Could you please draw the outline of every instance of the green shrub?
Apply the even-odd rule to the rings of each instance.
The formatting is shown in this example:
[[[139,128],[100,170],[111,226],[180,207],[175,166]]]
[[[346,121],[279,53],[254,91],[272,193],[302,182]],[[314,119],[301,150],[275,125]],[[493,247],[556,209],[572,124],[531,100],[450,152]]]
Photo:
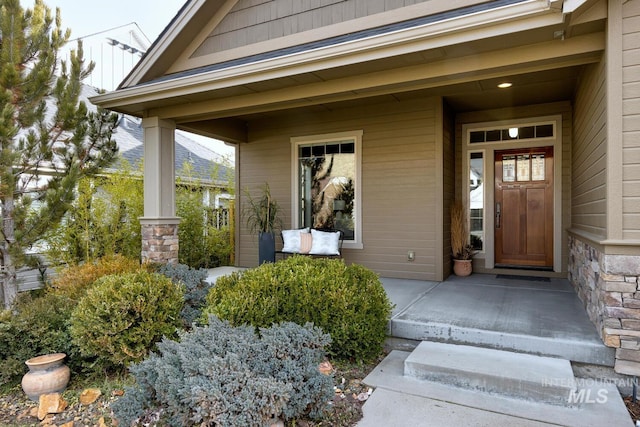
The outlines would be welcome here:
[[[141,271],[139,272],[105,276],[99,279],[80,301],[71,314],[71,333],[73,341],[84,356],[93,357],[107,368],[118,368],[143,359],[153,347],[164,335],[173,336],[180,323],[179,314],[183,304],[183,294],[182,287],[173,283],[169,278],[159,274]]]
[[[127,389],[124,396],[112,404],[113,412],[122,425],[130,425],[136,419],[152,414],[163,414],[167,425],[263,426],[274,416],[290,420],[304,416],[319,417],[333,394],[332,378],[321,374],[317,369],[324,356],[324,347],[330,342],[330,337],[309,324],[303,327],[292,323],[261,329],[259,336],[251,326],[232,327],[212,316],[207,327],[196,327],[190,332],[181,333],[179,342],[166,339],[158,344],[159,354],[153,354],[141,363],[130,367],[136,379],[136,386]]]
[[[178,283],[184,285],[184,305],[181,314],[184,328],[190,328],[201,316],[201,312],[206,302],[205,298],[211,286],[206,280],[209,272],[205,269],[195,269],[183,264],[174,265],[170,264],[164,264],[157,267],[157,272],[171,279],[174,283]]]
[[[52,292],[64,295],[74,300],[79,300],[85,293],[87,289],[91,285],[98,279],[104,276],[115,274],[136,272],[142,269],[139,261],[116,254],[103,257],[93,262],[89,262],[79,265],[72,265],[63,269],[51,283],[51,290]]]
[[[0,317],[0,360],[2,360],[2,369],[0,369],[0,385],[18,383],[23,374],[27,372],[27,368],[24,362],[30,358],[43,354],[61,352],[66,353],[68,357],[66,364],[73,370],[77,372],[82,362],[79,357],[79,350],[71,341],[68,325],[68,321],[75,303],[70,299],[62,295],[46,294],[41,297],[33,299],[28,295],[22,294],[12,312],[6,310]]]
[[[311,322],[332,336],[330,353],[340,358],[362,360],[367,360],[379,354],[387,331],[387,323],[391,313],[391,305],[378,277],[371,271],[359,265],[347,265],[341,260],[316,259],[302,256],[294,256],[278,262],[264,264],[259,267],[219,278],[207,297],[207,306],[204,311],[205,315],[211,314],[230,321],[234,325],[250,324],[259,327],[265,327],[288,320],[300,324]]]

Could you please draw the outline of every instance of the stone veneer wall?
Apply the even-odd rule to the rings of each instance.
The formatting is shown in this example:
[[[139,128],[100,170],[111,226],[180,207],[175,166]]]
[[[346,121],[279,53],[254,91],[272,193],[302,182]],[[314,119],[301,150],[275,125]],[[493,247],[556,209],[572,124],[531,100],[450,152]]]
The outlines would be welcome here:
[[[605,345],[616,348],[615,372],[629,375],[640,375],[640,260],[637,256],[608,255],[573,236],[569,236],[570,259],[569,266],[569,280],[585,305],[589,317],[596,327]]]
[[[146,225],[142,224],[142,251],[141,256],[143,262],[147,262],[167,264],[178,264],[178,251],[179,247],[178,234],[178,224],[160,225]]]

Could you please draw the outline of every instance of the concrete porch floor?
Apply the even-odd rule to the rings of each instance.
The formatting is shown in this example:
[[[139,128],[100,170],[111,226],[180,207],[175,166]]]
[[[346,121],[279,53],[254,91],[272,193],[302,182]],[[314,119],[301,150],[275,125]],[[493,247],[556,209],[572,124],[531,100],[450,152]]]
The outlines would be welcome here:
[[[614,349],[604,346],[574,290],[566,279],[544,279],[509,276],[504,277],[486,274],[473,274],[467,277],[450,276],[445,282],[435,282],[403,279],[381,278],[382,283],[394,307],[389,325],[389,334],[395,348],[411,348],[412,342],[425,340],[474,345],[539,355],[558,357],[581,363],[611,367],[614,363]],[[243,269],[232,267],[218,267],[210,270],[208,281],[215,282],[216,278]]]
[[[486,274],[474,274],[468,277],[452,276],[443,282],[435,282],[382,278],[383,285],[390,299],[395,305],[389,327],[389,335],[395,338],[420,341],[425,340],[474,345],[539,355],[559,357],[581,363],[609,366],[614,364],[614,349],[604,346],[580,301],[568,281],[564,279],[544,279],[509,276],[504,277]]]

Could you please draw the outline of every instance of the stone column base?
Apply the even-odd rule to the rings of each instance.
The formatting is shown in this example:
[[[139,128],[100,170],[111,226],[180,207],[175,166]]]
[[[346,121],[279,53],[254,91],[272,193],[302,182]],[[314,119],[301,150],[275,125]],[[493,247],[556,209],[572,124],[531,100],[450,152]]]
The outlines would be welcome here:
[[[178,264],[179,241],[178,236],[178,230],[179,218],[168,218],[166,219],[141,219],[142,241],[142,247],[141,258],[143,263],[147,262],[165,264]]]
[[[640,375],[640,257],[628,255],[609,255],[577,237],[570,236],[569,241],[570,248],[569,279],[584,304],[590,319],[595,325],[605,345],[616,349],[615,372],[636,376]]]

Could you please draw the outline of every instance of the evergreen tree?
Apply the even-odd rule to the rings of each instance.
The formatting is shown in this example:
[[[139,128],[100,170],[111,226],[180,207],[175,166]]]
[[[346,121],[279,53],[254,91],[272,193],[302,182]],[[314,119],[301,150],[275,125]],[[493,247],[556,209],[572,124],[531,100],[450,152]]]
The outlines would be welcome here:
[[[0,260],[3,300],[5,307],[10,307],[17,294],[16,269],[30,261],[24,251],[40,240],[48,229],[58,224],[74,198],[74,189],[79,178],[92,175],[111,162],[117,150],[115,143],[111,137],[118,116],[102,110],[90,111],[84,102],[78,102],[83,80],[92,70],[94,65],[84,63],[81,43],[71,55],[68,63],[58,63],[58,52],[69,39],[71,30],[62,30],[59,8],[53,17],[50,9],[40,0],[36,0],[32,9],[22,9],[19,0],[0,0],[0,209],[2,217],[0,228]]]

